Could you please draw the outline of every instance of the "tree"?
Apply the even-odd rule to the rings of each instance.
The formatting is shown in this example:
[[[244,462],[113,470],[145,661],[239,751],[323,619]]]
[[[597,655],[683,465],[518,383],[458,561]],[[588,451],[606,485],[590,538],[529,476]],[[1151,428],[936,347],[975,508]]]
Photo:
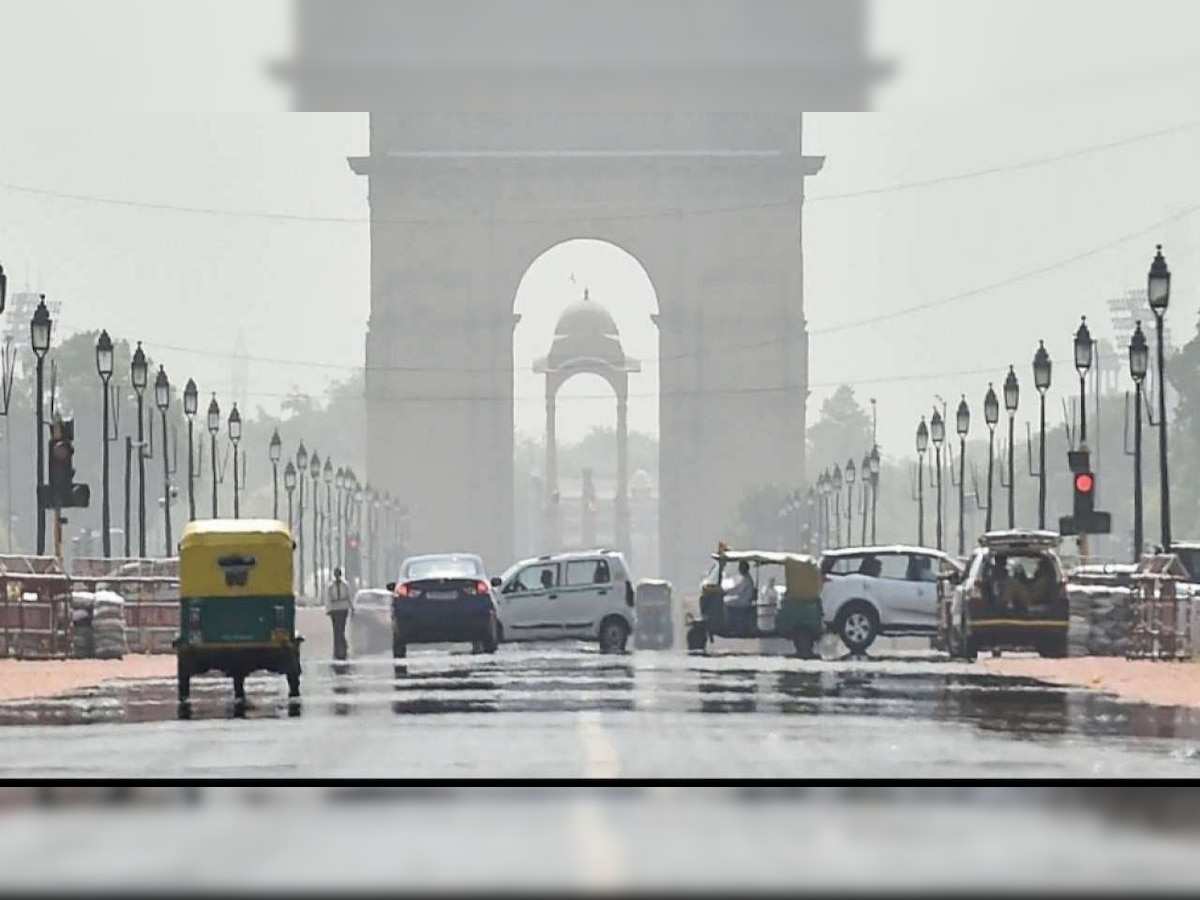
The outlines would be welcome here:
[[[854,390],[847,385],[841,385],[822,405],[820,417],[808,430],[807,448],[809,480],[813,481],[826,468],[832,469],[835,464],[844,467],[852,458],[858,466],[862,458],[872,448],[872,424],[870,416],[862,408],[855,397]]]
[[[785,546],[784,534],[785,520],[780,515],[786,493],[784,489],[775,485],[758,485],[748,490],[743,496],[736,509],[735,520],[730,540],[733,546],[740,549],[770,549]]]

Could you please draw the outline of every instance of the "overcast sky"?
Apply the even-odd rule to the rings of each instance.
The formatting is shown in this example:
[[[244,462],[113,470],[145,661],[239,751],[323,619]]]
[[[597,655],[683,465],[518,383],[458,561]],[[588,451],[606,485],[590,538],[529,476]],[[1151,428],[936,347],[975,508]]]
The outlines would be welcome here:
[[[953,405],[964,391],[977,412],[985,387],[1015,361],[1024,383],[1040,336],[1059,364],[1056,389],[1070,390],[1066,361],[1080,314],[1087,314],[1100,338],[1109,332],[1107,299],[1143,284],[1155,242],[1163,241],[1176,279],[1172,321],[1181,340],[1192,335],[1200,302],[1193,207],[1200,207],[1200,61],[1191,45],[1200,29],[1200,5],[1188,0],[885,0],[876,4],[875,51],[902,66],[871,113],[811,113],[806,120],[806,150],[829,157],[824,172],[810,182],[805,222],[806,302],[812,333],[813,416],[834,385],[854,382],[864,400],[878,398],[880,437],[886,455],[908,453],[917,419],[939,393]],[[228,391],[233,348],[239,328],[251,358],[250,402],[272,409],[293,385],[313,392],[361,363],[369,300],[366,183],[351,173],[344,159],[367,150],[366,115],[286,113],[287,95],[262,75],[263,60],[288,53],[286,0],[105,0],[0,0],[0,256],[14,290],[29,285],[61,300],[64,329],[101,328],[144,340],[176,381],[195,376],[203,390]],[[527,319],[517,334],[518,368],[544,351],[557,313],[587,285],[616,315],[631,354],[648,360],[647,372],[632,385],[631,426],[656,431],[656,340],[647,315],[656,306],[650,282],[635,261],[604,245],[573,243],[554,248],[531,269],[514,302]],[[558,427],[567,440],[614,419],[612,403],[599,384],[582,378],[565,391]],[[518,378],[518,429],[541,430],[541,385],[529,374]],[[870,191],[995,168],[1002,171],[924,187]],[[193,207],[296,216],[207,215],[158,207]]]

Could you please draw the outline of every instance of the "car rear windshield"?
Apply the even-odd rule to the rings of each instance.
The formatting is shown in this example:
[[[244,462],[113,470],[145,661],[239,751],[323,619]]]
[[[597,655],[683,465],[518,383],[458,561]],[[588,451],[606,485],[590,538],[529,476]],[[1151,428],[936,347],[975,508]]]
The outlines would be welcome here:
[[[443,578],[479,578],[483,576],[483,571],[479,560],[471,557],[449,556],[445,557],[434,557],[412,561],[405,567],[404,578],[410,581]]]

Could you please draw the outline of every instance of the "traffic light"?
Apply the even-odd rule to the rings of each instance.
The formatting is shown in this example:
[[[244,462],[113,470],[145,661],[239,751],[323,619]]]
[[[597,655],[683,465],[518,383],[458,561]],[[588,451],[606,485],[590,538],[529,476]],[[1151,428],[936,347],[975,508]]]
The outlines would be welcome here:
[[[1089,521],[1095,510],[1095,475],[1090,472],[1079,472],[1074,475],[1074,497],[1073,510],[1075,519],[1080,522]]]
[[[91,500],[88,486],[74,483],[75,469],[73,463],[74,449],[73,445],[74,435],[73,420],[60,420],[53,423],[49,442],[48,477],[41,499],[43,506],[50,509],[86,508]]]

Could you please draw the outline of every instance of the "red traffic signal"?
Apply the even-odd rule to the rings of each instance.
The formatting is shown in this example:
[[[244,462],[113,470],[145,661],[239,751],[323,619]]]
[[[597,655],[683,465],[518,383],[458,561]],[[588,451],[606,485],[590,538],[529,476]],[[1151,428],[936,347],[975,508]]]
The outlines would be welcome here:
[[[1075,490],[1080,493],[1085,494],[1090,494],[1093,490],[1095,486],[1095,480],[1093,474],[1084,472],[1086,473],[1080,473],[1075,476]]]

